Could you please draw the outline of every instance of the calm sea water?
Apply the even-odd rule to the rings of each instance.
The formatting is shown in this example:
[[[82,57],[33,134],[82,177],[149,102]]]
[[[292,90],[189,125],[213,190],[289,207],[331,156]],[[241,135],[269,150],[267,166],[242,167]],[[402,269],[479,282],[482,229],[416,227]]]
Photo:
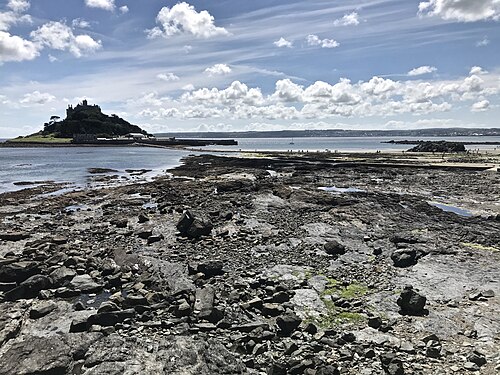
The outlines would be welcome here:
[[[266,151],[277,151],[290,150],[297,151],[301,150],[316,151],[325,151],[323,150],[338,151],[402,151],[410,148],[413,146],[382,143],[386,141],[395,140],[442,140],[472,142],[500,142],[500,137],[485,137],[477,136],[475,137],[311,137],[289,138],[245,138],[235,139],[239,142],[237,146],[208,146],[202,149],[215,150],[230,150],[253,151],[257,150]],[[465,146],[469,149],[500,149],[499,145],[490,145],[474,146]]]
[[[76,187],[84,187],[93,185],[92,177],[88,172],[88,168],[107,168],[118,170],[117,174],[131,178],[124,169],[152,169],[150,173],[134,178],[139,179],[148,179],[180,164],[180,159],[192,152],[159,148],[135,147],[72,147],[62,148],[0,148],[0,192],[18,190],[25,187],[14,185],[15,182],[36,181],[44,181],[67,182]],[[261,150],[274,151],[298,150],[321,151],[327,150],[334,151],[402,151],[412,146],[381,143],[392,139],[418,139],[406,137],[368,137],[364,138],[356,137],[321,137],[319,138],[246,138],[238,139],[239,146],[211,146],[202,149],[206,150],[249,151]],[[446,139],[453,141],[500,142],[500,137],[454,137]],[[469,148],[494,149],[500,146],[487,145],[489,146],[472,146]],[[444,138],[422,138],[426,140],[440,140]]]
[[[71,147],[63,148],[56,147],[52,148],[0,148],[0,192],[12,191],[22,189],[27,186],[16,186],[13,182],[38,181],[44,181],[67,182],[76,187],[86,187],[92,184],[91,174],[88,173],[88,168],[107,168],[117,170],[119,175],[130,176],[124,169],[149,169],[153,171],[139,177],[143,179],[147,179],[179,164],[182,157],[188,155],[187,151],[141,147]]]

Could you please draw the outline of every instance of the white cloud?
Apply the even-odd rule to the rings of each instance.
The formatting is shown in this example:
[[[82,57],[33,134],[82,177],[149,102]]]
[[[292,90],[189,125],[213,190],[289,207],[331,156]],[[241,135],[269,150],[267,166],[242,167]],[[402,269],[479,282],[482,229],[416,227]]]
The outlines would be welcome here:
[[[32,93],[28,93],[24,95],[23,99],[19,101],[20,103],[28,106],[33,105],[41,105],[54,101],[56,98],[52,95],[48,93],[42,93],[38,91],[33,91]]]
[[[85,20],[81,18],[77,18],[72,20],[72,27],[75,28],[86,29],[91,27],[91,26],[90,22]]]
[[[52,21],[46,24],[45,24],[30,34],[34,41],[36,43],[41,47],[39,48],[46,47],[58,50],[67,50],[72,53],[75,57],[80,57],[85,54],[92,53],[102,48],[101,41],[97,40],[97,41],[88,35],[74,35],[70,27],[63,23]]]
[[[175,4],[172,8],[166,7],[162,8],[156,17],[156,21],[160,26],[147,31],[150,38],[162,37],[169,37],[174,35],[183,33],[192,35],[198,38],[208,38],[223,35],[229,35],[228,31],[224,28],[215,26],[214,22],[214,18],[209,12],[205,10],[197,12],[194,7],[185,2]]]
[[[32,60],[38,56],[39,56],[39,47],[31,41],[25,40],[18,36],[12,35],[4,31],[0,31],[0,63],[10,61],[15,61]]]
[[[481,67],[477,66],[473,66],[470,71],[469,74],[471,75],[486,74],[487,72]]]
[[[356,12],[351,12],[353,13],[346,14],[341,18],[337,19],[333,21],[334,26],[355,26],[359,24],[358,13]]]
[[[450,20],[462,22],[472,22],[484,20],[500,20],[500,1],[496,0],[428,0],[419,3],[418,11],[420,15],[438,16],[445,20]]]
[[[129,10],[128,6],[124,5],[125,6],[121,6],[119,9],[119,11],[123,14],[130,12],[129,11]]]
[[[189,119],[222,119],[233,120],[266,119],[281,120],[310,119],[316,121],[334,118],[356,118],[385,117],[406,115],[421,116],[429,114],[449,111],[462,107],[464,102],[469,102],[472,110],[477,111],[487,110],[491,97],[500,93],[500,75],[485,73],[480,76],[473,74],[457,80],[441,81],[404,80],[399,81],[378,77],[373,77],[367,81],[352,82],[344,77],[335,83],[318,81],[304,88],[288,79],[277,80],[274,92],[264,95],[259,87],[250,87],[241,81],[235,81],[224,89],[206,87],[195,90],[193,86],[185,87],[186,92],[176,99],[164,99],[149,107],[137,110],[142,116],[158,120],[166,118]]]
[[[332,39],[320,39],[317,35],[311,34],[307,36],[307,44],[311,46],[321,46],[321,48],[335,48],[341,45],[340,44],[340,43]]]
[[[298,85],[294,83],[289,79],[284,79],[276,82],[276,87],[273,96],[277,99],[284,102],[298,102],[302,101],[303,91],[303,87]]]
[[[224,64],[216,64],[212,66],[205,69],[205,71],[208,75],[212,76],[213,75],[217,75],[228,74],[232,72],[232,70],[228,65]]]
[[[5,12],[0,12],[0,31],[8,31],[12,25],[23,23],[33,23],[31,15],[22,14],[17,11],[7,11]]]
[[[490,103],[488,100],[482,100],[475,103],[471,106],[471,111],[476,112],[481,112],[485,111],[489,109]]]
[[[192,84],[186,84],[188,85],[184,85],[182,88],[182,90],[187,91],[193,91],[195,88],[196,87]]]
[[[190,53],[193,47],[190,45],[185,45],[184,47],[183,45],[183,50],[186,54]]]
[[[286,47],[287,48],[291,48],[293,47],[293,43],[292,42],[285,39],[286,38],[281,37],[280,39],[272,43],[276,46],[280,48]]]
[[[475,43],[476,47],[484,47],[490,44],[490,40],[486,37],[483,38],[483,39]]]
[[[161,73],[157,75],[157,78],[163,81],[169,82],[170,81],[178,81],[180,78],[173,73],[169,72],[170,73]]]
[[[54,62],[58,61],[58,58],[50,54],[48,56],[50,62]]]
[[[85,4],[89,7],[93,8],[97,8],[109,11],[114,11],[115,7],[115,5],[114,0],[85,0]]]
[[[30,8],[30,2],[27,0],[9,0],[7,7],[13,10],[14,12],[19,13],[24,12]]]
[[[437,69],[436,67],[428,66],[421,66],[411,70],[408,72],[408,76],[417,76],[432,73],[438,70]]]

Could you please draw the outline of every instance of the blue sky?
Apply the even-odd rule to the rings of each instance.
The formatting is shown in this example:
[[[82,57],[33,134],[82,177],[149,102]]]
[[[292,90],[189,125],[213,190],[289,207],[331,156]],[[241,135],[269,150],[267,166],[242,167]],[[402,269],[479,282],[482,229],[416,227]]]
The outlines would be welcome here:
[[[107,114],[115,113],[150,131],[216,131],[343,128],[350,129],[379,129],[445,127],[499,127],[500,109],[500,0],[329,0],[260,0],[252,1],[230,0],[177,2],[164,0],[0,0],[0,137],[10,137],[35,132],[53,115],[64,116],[65,107],[84,98],[100,105]]]

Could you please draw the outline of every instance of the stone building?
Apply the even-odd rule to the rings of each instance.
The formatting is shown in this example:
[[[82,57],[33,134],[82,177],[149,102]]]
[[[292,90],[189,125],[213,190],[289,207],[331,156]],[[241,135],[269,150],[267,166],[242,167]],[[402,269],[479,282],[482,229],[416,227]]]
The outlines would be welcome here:
[[[68,105],[66,112],[67,117],[71,117],[75,113],[83,111],[88,112],[92,112],[101,113],[101,109],[100,106],[96,105],[88,105],[88,103],[86,99],[85,99],[75,107],[71,106],[73,105]]]

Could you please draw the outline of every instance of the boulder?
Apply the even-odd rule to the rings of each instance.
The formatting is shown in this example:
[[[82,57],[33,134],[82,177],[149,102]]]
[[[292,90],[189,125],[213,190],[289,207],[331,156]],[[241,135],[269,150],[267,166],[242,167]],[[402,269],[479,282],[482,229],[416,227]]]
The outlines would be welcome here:
[[[326,243],[325,242],[324,248],[325,252],[330,255],[341,255],[345,254],[346,250],[345,246],[335,240],[333,240]]]
[[[64,286],[69,283],[69,281],[73,279],[76,275],[76,272],[73,270],[64,266],[61,266],[53,271],[49,276],[53,282],[54,286],[59,287]]]
[[[202,273],[208,278],[224,274],[223,266],[223,262],[220,260],[210,260],[200,263],[197,267],[197,271]]]
[[[280,316],[276,319],[276,323],[280,329],[280,333],[285,336],[289,336],[298,328],[302,321],[302,319],[298,317],[295,313],[291,312],[286,313]]]
[[[393,353],[384,353],[380,355],[380,360],[383,368],[385,372],[389,375],[404,375],[404,371],[403,362],[399,359],[395,357],[397,356]]]
[[[212,313],[214,307],[215,293],[215,289],[211,286],[207,286],[201,289],[197,289],[196,293],[196,297],[194,307],[194,311],[197,315],[199,319],[204,319],[208,320],[208,319]]]
[[[411,285],[405,287],[397,301],[397,303],[400,308],[399,313],[403,315],[412,315],[416,316],[423,315],[427,314],[428,312],[425,308],[426,301],[426,297],[421,295],[415,291]]]
[[[81,292],[86,292],[90,293],[92,292],[96,292],[102,289],[102,285],[97,283],[87,274],[79,275],[73,277],[68,286],[70,289]]]
[[[209,221],[198,214],[196,214],[191,211],[187,210],[183,214],[179,220],[176,227],[182,235],[191,238],[198,238],[204,235],[209,235],[213,229],[213,225]]]
[[[395,251],[391,254],[391,258],[395,267],[403,268],[411,266],[416,264],[417,262],[417,254],[416,250],[412,249],[399,249]]]
[[[41,272],[38,264],[34,262],[24,262],[16,262],[8,264],[5,264],[0,267],[0,282],[14,282],[18,283],[22,282],[32,276]]]
[[[5,293],[5,299],[11,301],[22,299],[28,299],[35,298],[41,290],[48,289],[51,285],[51,281],[47,276],[41,275],[34,275],[21,283],[19,286]]]
[[[87,328],[93,325],[106,326],[113,326],[118,323],[122,323],[126,319],[135,317],[135,309],[127,309],[125,310],[99,313],[89,316],[87,320]]]

